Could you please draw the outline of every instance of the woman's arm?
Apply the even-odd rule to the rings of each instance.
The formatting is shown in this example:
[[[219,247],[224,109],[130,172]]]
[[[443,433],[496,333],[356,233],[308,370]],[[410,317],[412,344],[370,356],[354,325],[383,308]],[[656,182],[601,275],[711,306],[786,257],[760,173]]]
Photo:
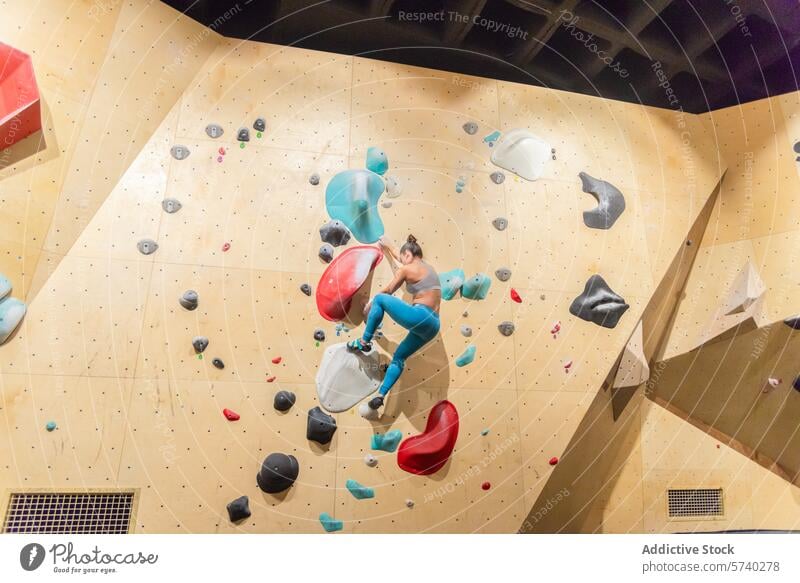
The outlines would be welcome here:
[[[406,278],[406,270],[405,265],[395,270],[394,276],[390,282],[380,290],[379,294],[380,293],[392,294],[400,288]]]
[[[378,241],[381,246],[395,261],[399,261],[399,251],[394,245],[391,239],[385,235],[380,237]]]

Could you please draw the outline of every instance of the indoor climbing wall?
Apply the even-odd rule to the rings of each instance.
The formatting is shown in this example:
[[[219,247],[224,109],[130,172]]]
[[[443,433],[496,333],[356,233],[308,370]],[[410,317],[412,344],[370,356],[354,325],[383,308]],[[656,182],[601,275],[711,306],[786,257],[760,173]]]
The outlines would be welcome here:
[[[180,81],[162,88],[149,124],[103,121],[108,147],[79,138],[68,171],[98,183],[53,186],[53,215],[39,237],[53,245],[39,262],[37,293],[17,334],[0,348],[2,406],[0,483],[9,488],[130,488],[138,490],[135,532],[322,532],[321,513],[341,521],[344,532],[516,532],[538,507],[568,507],[592,481],[589,471],[571,479],[553,478],[563,461],[593,467],[572,444],[588,429],[595,443],[620,435],[623,443],[603,465],[604,500],[614,501],[626,484],[644,482],[645,466],[627,464],[641,441],[629,420],[615,425],[604,384],[727,165],[716,151],[712,120],[556,91],[319,52],[223,39],[191,34]],[[386,152],[391,179],[402,187],[398,198],[383,197],[378,208],[386,233],[399,243],[412,232],[437,270],[489,275],[491,285],[485,299],[443,301],[441,333],[410,361],[378,421],[363,419],[355,409],[332,415],[338,429],[326,445],[306,439],[307,413],[319,404],[314,381],[326,347],[358,334],[324,320],[302,284],[316,288],[327,265],[319,259],[320,229],[327,221],[325,189],[338,172],[363,168],[370,146]],[[102,92],[143,100],[166,52],[143,31],[174,30],[171,12],[144,29],[124,23],[125,12],[157,4],[130,2],[120,6],[109,47],[123,55],[97,66],[109,75],[97,97],[106,110],[131,111]],[[372,437],[399,430],[405,438],[423,432],[433,405],[445,399],[456,407],[460,422],[458,438],[446,466],[429,476],[414,475],[399,468],[394,453],[371,449]],[[493,151],[513,129],[526,129],[551,147],[537,180],[528,181],[490,162]],[[601,275],[610,290],[630,306],[612,328],[579,317],[575,304],[592,275]],[[622,193],[626,207],[609,228],[590,228],[583,213],[599,205],[579,176],[582,171]],[[294,485],[279,493],[262,492],[255,481],[264,458],[275,452],[295,456],[300,470]],[[601,504],[569,529],[637,530],[629,510],[603,527]],[[377,345],[391,354],[404,331],[387,319]],[[225,505],[247,495],[252,516],[232,524]],[[286,411],[276,411],[272,399],[281,390],[294,392],[297,401]],[[374,269],[373,291],[392,277],[386,260]],[[347,489],[348,479],[373,490],[375,498],[359,499]],[[45,163],[30,161],[0,183],[21,179]],[[198,292],[198,308],[189,311],[178,302],[188,289]],[[455,364],[470,344],[476,349],[473,363]],[[191,341],[206,336],[209,345],[198,354]],[[615,467],[624,469],[622,481],[604,479]],[[497,326],[513,322],[513,333],[504,336]],[[91,198],[80,202],[68,194],[78,190]],[[334,257],[359,243],[352,238]],[[511,271],[505,282],[494,272]]]

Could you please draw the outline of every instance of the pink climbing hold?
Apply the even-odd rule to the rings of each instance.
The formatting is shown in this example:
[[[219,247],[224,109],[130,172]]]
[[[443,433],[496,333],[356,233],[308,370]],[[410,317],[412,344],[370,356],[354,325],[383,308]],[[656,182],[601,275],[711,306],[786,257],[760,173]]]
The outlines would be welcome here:
[[[321,316],[329,321],[340,321],[345,319],[350,308],[353,297],[364,284],[383,257],[382,253],[377,246],[356,246],[346,250],[333,260],[322,275],[317,286],[316,297],[317,308]]]
[[[561,329],[561,322],[559,321],[555,323],[554,323],[553,327],[552,327],[550,332],[553,336],[554,339],[556,339]]]
[[[569,373],[571,368],[573,364],[573,361],[570,360],[563,365],[564,367],[565,373]]]
[[[225,408],[224,410],[223,408],[223,413],[227,420],[232,421],[236,421],[240,419],[240,415],[233,411],[229,409]]]
[[[510,296],[513,301],[517,303],[522,303],[522,298],[514,288],[511,288],[510,292]]]
[[[223,158],[222,156],[218,156],[217,159],[218,162],[221,163],[223,162]]]
[[[445,465],[453,450],[458,436],[459,422],[458,412],[453,404],[447,400],[443,400],[434,405],[430,412],[424,432],[406,439],[401,443],[398,452],[398,464],[401,469],[417,475],[427,475],[435,473]]]
[[[491,486],[490,482],[487,481],[482,483],[481,487],[484,491],[488,491],[491,487]]]
[[[558,464],[559,460],[559,458],[554,456],[555,457],[551,457],[549,461],[549,465],[554,466]]]
[[[271,376],[266,379],[266,382],[271,383],[275,381],[276,379],[276,377],[275,376]]]
[[[224,252],[227,252],[231,247],[230,243],[226,241],[222,247],[222,251]]]
[[[274,358],[270,361],[274,364],[280,364],[281,360],[282,362],[282,358],[283,357],[279,356]]]
[[[226,153],[226,151],[224,147],[220,147],[218,150],[220,156],[224,156]]]

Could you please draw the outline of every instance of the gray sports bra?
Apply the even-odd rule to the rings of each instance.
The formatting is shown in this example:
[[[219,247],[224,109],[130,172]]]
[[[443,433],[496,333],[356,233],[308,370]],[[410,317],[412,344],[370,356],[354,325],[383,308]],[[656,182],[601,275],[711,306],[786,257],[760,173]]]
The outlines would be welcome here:
[[[416,295],[422,292],[432,290],[441,290],[441,286],[438,274],[429,264],[422,262],[428,268],[428,272],[418,283],[406,283],[407,292],[413,295]]]

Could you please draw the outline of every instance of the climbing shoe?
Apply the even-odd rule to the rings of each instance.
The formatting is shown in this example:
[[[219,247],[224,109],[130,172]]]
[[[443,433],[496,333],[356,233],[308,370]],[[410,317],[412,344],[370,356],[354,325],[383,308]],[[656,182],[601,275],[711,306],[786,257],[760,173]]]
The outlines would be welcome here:
[[[361,338],[357,338],[348,342],[347,347],[350,351],[354,351],[369,352],[372,350],[372,343],[363,341]]]

